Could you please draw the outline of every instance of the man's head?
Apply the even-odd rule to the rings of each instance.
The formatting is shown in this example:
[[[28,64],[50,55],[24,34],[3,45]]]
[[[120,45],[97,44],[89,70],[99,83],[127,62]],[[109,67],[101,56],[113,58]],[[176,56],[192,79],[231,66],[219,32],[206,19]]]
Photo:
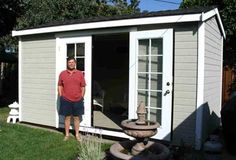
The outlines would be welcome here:
[[[67,69],[70,70],[74,70],[76,67],[76,59],[73,57],[68,57],[67,60]]]

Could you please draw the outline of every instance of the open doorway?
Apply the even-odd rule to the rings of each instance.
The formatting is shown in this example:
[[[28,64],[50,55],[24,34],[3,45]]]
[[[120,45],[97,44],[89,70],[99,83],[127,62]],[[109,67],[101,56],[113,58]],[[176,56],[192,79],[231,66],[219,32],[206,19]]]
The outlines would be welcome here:
[[[92,41],[93,46],[92,51],[92,97],[93,100],[92,105],[92,123],[94,127],[102,128],[106,128],[114,130],[121,130],[120,125],[121,121],[128,118],[128,95],[129,73],[129,33],[123,33],[121,34],[97,35],[93,36]]]

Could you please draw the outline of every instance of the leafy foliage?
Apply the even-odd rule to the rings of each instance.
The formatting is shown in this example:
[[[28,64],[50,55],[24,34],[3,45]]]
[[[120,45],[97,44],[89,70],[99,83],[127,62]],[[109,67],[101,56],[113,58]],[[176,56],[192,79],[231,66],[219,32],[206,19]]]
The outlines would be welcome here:
[[[10,31],[14,29],[20,29],[31,28],[40,25],[56,21],[61,21],[86,18],[98,16],[112,16],[117,15],[130,14],[135,13],[141,11],[138,7],[140,0],[131,0],[129,5],[126,0],[5,0],[0,2],[0,38],[0,51],[1,51],[10,46],[16,48],[17,44],[17,39],[11,37]]]
[[[117,15],[128,14],[136,12],[139,12],[138,6],[139,2],[138,0],[132,0],[130,6],[126,0],[114,0],[110,1],[106,0],[24,0],[24,14],[18,19],[16,28],[19,29],[38,26],[39,25],[55,21],[60,21],[85,18],[97,16],[110,16]]]
[[[207,6],[214,5],[218,6],[219,11],[223,22],[226,34],[226,38],[227,38],[224,43],[224,65],[232,65],[230,66],[236,65],[236,45],[234,44],[236,40],[236,17],[235,19],[236,11],[236,0],[183,0],[183,1],[181,4],[180,8],[188,8],[198,6]]]
[[[0,38],[0,54],[6,51],[3,51],[7,48],[15,48],[13,49],[17,50],[18,39],[15,37],[13,37],[9,34],[6,35],[1,37]]]
[[[0,3],[0,36],[3,36],[10,33],[10,32],[15,25],[17,17],[18,18],[21,14],[22,12],[21,3],[22,5],[21,0],[2,0]]]

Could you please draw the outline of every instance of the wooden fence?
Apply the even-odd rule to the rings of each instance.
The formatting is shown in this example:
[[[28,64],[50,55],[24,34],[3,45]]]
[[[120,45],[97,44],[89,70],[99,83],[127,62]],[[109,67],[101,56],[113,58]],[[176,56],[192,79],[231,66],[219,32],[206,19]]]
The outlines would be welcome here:
[[[229,100],[230,96],[230,93],[231,85],[235,77],[235,73],[232,67],[228,66],[224,66],[223,71],[222,84],[223,82],[222,87],[222,105]]]

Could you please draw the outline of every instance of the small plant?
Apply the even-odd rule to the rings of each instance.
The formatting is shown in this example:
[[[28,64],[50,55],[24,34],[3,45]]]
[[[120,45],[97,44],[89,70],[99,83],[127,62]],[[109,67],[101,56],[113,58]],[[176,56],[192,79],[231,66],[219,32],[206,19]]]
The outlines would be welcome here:
[[[104,159],[105,155],[103,151],[102,153],[102,138],[100,137],[95,137],[97,136],[87,134],[83,139],[83,140],[79,145],[79,155],[78,160],[100,160]]]

